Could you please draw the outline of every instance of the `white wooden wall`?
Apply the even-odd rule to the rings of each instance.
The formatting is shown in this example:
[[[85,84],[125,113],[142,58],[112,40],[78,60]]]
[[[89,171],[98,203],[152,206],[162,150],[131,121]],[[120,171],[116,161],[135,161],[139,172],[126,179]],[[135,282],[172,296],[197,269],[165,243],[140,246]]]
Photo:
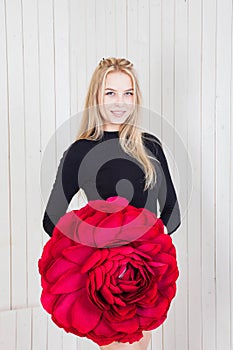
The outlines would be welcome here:
[[[40,177],[43,154],[49,141],[59,127],[75,113],[82,111],[86,90],[92,73],[101,58],[111,56],[130,58],[138,72],[144,99],[144,106],[162,116],[158,123],[151,117],[145,120],[145,127],[152,131],[159,129],[158,136],[162,139],[182,208],[182,225],[172,236],[177,249],[180,272],[177,295],[172,304],[167,321],[153,333],[150,350],[233,350],[233,240],[232,236],[233,226],[233,125],[232,121],[233,105],[233,43],[232,39],[233,17],[233,0],[6,0],[0,0],[0,220],[0,350],[48,350],[97,349],[93,343],[66,333],[55,326],[40,305],[39,298],[41,290],[37,264],[43,246],[49,237],[43,231],[41,223],[45,202],[42,197]],[[181,159],[177,138],[179,134],[190,157]],[[57,158],[54,163],[61,157],[64,144],[56,144]],[[184,165],[181,169],[176,166],[178,159]],[[192,175],[187,165],[191,161]],[[188,183],[192,177],[192,189]]]

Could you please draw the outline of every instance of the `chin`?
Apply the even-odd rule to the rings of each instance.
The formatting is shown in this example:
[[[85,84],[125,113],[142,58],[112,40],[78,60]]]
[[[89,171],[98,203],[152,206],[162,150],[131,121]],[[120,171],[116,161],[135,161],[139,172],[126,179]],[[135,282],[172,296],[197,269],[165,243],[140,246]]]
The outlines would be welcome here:
[[[110,123],[116,124],[120,124],[125,123],[128,117],[128,116],[129,115],[125,116],[122,118],[109,118],[108,121]]]

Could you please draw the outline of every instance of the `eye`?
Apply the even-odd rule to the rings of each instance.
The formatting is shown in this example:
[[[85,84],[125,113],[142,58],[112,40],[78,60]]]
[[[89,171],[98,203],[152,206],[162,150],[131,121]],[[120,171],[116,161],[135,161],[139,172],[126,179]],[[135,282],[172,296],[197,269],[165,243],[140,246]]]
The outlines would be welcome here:
[[[133,96],[133,92],[129,92],[131,91],[127,92],[124,94],[127,96]],[[112,91],[110,91],[106,93],[106,95],[111,96],[113,96],[114,92]]]

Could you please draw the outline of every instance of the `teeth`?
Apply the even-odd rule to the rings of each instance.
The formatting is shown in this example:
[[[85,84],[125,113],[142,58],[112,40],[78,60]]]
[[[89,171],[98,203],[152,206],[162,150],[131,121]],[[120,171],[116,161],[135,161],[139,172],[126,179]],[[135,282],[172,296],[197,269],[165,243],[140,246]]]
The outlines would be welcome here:
[[[122,115],[126,112],[112,112],[114,115],[119,116],[124,116]]]

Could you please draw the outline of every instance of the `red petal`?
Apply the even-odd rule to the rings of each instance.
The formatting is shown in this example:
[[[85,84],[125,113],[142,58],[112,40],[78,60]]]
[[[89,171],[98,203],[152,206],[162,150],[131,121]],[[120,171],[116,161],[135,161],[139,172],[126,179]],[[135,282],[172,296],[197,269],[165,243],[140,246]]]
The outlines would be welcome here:
[[[149,307],[143,308],[138,307],[137,310],[137,314],[141,317],[154,318],[158,319],[164,315],[167,311],[169,307],[170,303],[168,300],[162,297],[158,298],[155,306],[150,308]]]
[[[174,282],[174,284],[170,286],[163,289],[160,288],[160,294],[167,298],[170,302],[173,299],[176,293],[176,285]]]
[[[121,318],[122,320],[122,317],[126,317],[129,318],[134,316],[136,311],[136,305],[134,304],[130,304],[124,307],[113,305],[112,308],[115,315],[119,315]]]
[[[67,237],[63,236],[62,237],[62,238],[56,241],[51,247],[50,252],[51,256],[55,258],[56,257],[61,255],[63,250],[68,247],[73,245],[75,243],[72,240]]]
[[[86,282],[86,276],[81,274],[78,272],[76,267],[69,271],[60,278],[57,281],[51,288],[50,290],[52,294],[70,293],[80,289],[84,287]]]
[[[52,283],[56,281],[59,277],[68,271],[76,266],[75,264],[69,261],[68,261],[62,257],[61,257],[57,259],[56,259],[53,264],[49,267],[45,275],[45,279],[46,278],[48,282]]]
[[[98,227],[105,228],[117,228],[121,229],[123,217],[122,212],[116,212],[118,213],[113,213],[107,216],[99,223]]]
[[[55,305],[53,312],[53,315],[58,322],[62,325],[62,327],[70,328],[71,326],[71,316],[70,318],[71,309],[74,303],[77,299],[78,294],[76,291],[75,293],[67,294],[63,296],[60,297]]]
[[[161,234],[161,235],[155,238],[154,243],[156,244],[160,244],[161,246],[161,250],[165,252],[166,251],[167,251],[171,248],[172,244],[172,238],[167,234]]]
[[[75,233],[75,240],[83,245],[92,246],[90,247],[95,247],[94,234],[94,230],[95,228],[92,223],[92,217],[89,217],[87,218],[79,224],[79,226],[76,232]]]
[[[161,281],[158,282],[158,285],[159,289],[163,288],[165,285],[165,289],[169,284],[173,284],[177,279],[179,275],[179,273],[178,269],[174,269],[171,273],[167,273],[162,277]]]
[[[100,291],[105,300],[110,304],[114,304],[114,298],[110,290],[104,285],[103,287],[102,285],[101,291]]]
[[[51,314],[53,311],[53,307],[56,301],[59,296],[55,295],[51,295],[50,293],[47,293],[44,289],[41,294],[40,300],[43,307],[47,312]]]
[[[106,317],[102,317],[101,321],[99,323],[96,327],[92,332],[98,339],[99,340],[104,337],[108,338],[112,337],[112,343],[117,336],[117,332],[113,329],[111,327],[111,323],[108,322],[110,321],[104,318]]]
[[[140,288],[137,286],[129,285],[121,283],[118,284],[118,285],[120,289],[124,292],[134,292],[138,290]]]
[[[95,248],[84,245],[78,244],[77,245],[67,248],[62,253],[64,257],[73,262],[80,265],[83,265],[83,262],[86,261],[93,252],[95,252]]]
[[[148,262],[148,265],[153,268],[154,274],[155,276],[164,275],[166,272],[168,268],[168,265],[163,263],[159,263],[159,262],[154,261],[152,262]]]
[[[83,289],[79,291],[77,299],[72,308],[72,326],[77,329],[82,333],[86,334],[92,330],[99,324],[102,313],[102,311],[93,304],[88,297],[86,291],[86,289]]]
[[[121,306],[126,306],[125,302],[120,298],[115,296],[114,297],[114,304]]]
[[[121,207],[123,209],[128,205],[129,201],[125,197],[117,196],[111,196],[106,199],[106,202],[111,202],[111,205],[113,205],[113,207]]]
[[[149,227],[145,225],[139,225],[134,222],[132,222],[127,225],[122,227],[122,229],[117,237],[117,239],[122,240],[130,242],[129,243],[138,239],[141,237],[148,231]]]
[[[140,215],[140,210],[137,208],[131,205],[127,205],[129,206],[122,211],[124,215],[123,219],[123,223],[122,223],[123,225],[127,224],[133,220],[139,215]]]
[[[99,265],[107,258],[108,254],[108,250],[106,249],[101,250],[97,249],[88,259],[83,266],[81,270],[82,273],[84,273],[90,270]]]
[[[122,214],[121,212],[117,212],[107,216],[99,223],[95,230],[95,233],[94,237],[96,244],[97,247],[103,247],[107,245],[108,246],[115,243],[115,238],[116,238],[121,230],[122,220]]]
[[[111,324],[110,324],[113,329],[119,332],[130,333],[137,331],[139,326],[139,322],[138,318],[134,317],[134,318],[127,320],[123,320],[118,323],[119,322],[116,322],[112,321]]]
[[[94,271],[95,279],[95,286],[97,291],[101,288],[104,282],[104,278],[103,271],[101,267],[97,267]]]
[[[112,271],[114,267],[114,262],[110,260],[111,261],[106,261],[104,264],[105,274],[107,274],[111,271],[112,274],[114,271]],[[109,260],[109,255],[108,258]]]

